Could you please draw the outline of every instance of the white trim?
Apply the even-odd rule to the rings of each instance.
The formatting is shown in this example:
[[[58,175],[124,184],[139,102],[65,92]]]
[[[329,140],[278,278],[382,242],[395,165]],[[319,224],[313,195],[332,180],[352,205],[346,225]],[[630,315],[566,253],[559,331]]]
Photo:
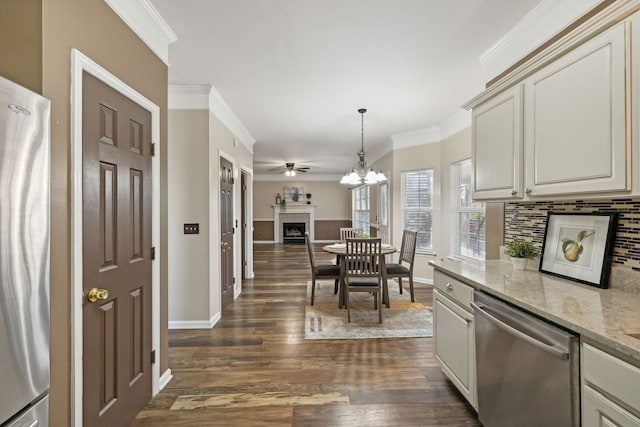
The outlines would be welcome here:
[[[529,53],[599,4],[602,0],[543,0],[501,38],[480,55],[479,60],[486,68],[486,79],[490,80]]]
[[[393,150],[434,143],[442,141],[441,131],[439,127],[431,127],[429,128],[421,129],[393,135],[391,136],[393,143]]]
[[[167,368],[164,373],[160,376],[159,383],[159,390],[163,390],[166,385],[170,382],[173,377],[171,369]]]
[[[221,318],[221,314],[222,313],[218,312],[211,317],[208,321],[197,320],[191,321],[168,321],[168,329],[210,329],[214,327],[218,322]]]
[[[444,122],[440,124],[441,134],[442,140],[446,139],[467,128],[471,127],[472,119],[471,121],[472,116],[471,111],[460,109],[459,111],[451,116]]]
[[[252,177],[254,181],[338,181],[342,178],[342,174],[311,174],[307,175],[302,173],[298,173],[293,177],[286,177],[283,172],[278,174],[256,174]]]
[[[209,95],[209,109],[211,113],[215,115],[226,128],[248,149],[250,153],[253,153],[253,146],[256,142],[249,132],[231,108],[226,102],[216,88],[212,86]]]
[[[527,61],[496,81],[491,86],[463,105],[464,109],[472,109],[500,93],[519,83],[527,77],[566,52],[576,47],[582,43],[600,33],[612,25],[620,21],[638,8],[637,0],[618,0],[548,46]]]
[[[168,110],[209,110],[209,94],[211,90],[211,85],[169,85],[168,90]]]
[[[158,394],[160,371],[160,256],[162,252],[160,244],[160,121],[160,108],[155,104],[76,49],[72,49],[71,56],[71,174],[71,246],[71,351],[72,355],[71,366],[71,390],[72,426],[82,426],[83,386],[82,372],[83,326],[82,322],[83,288],[82,203],[82,103],[83,96],[82,77],[83,72],[87,72],[149,111],[152,118],[151,130],[152,141],[157,145],[156,154],[152,159],[152,245],[156,248],[157,258],[152,264],[152,348],[158,356],[157,362],[152,365],[152,395]]]
[[[169,65],[169,45],[179,39],[149,0],[104,0],[114,11],[129,27],[165,64]]]
[[[245,260],[246,262],[246,266],[240,266],[243,270],[246,279],[254,279],[253,262],[253,250],[251,249],[253,246],[253,169],[249,166],[241,163],[240,168],[241,173],[247,174],[247,185],[245,205],[246,216],[244,220],[247,225],[247,230],[245,230],[245,240],[244,244],[247,251]],[[240,292],[237,294],[236,299]]]

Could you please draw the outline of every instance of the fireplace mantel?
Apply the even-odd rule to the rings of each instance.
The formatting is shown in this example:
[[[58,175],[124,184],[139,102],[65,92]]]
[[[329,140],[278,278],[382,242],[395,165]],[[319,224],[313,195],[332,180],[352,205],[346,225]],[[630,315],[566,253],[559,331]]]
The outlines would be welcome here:
[[[314,225],[315,219],[314,217],[316,205],[306,204],[287,204],[285,209],[282,209],[280,205],[272,205],[274,212],[274,241],[277,243],[283,243],[282,230],[282,226],[283,222],[306,222],[306,229],[308,232],[312,242],[314,239]]]

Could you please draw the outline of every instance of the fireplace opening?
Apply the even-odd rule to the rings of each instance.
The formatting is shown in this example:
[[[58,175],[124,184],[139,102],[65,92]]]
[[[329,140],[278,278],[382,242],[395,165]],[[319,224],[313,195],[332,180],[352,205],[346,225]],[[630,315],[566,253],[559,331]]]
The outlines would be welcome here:
[[[297,222],[295,223],[283,223],[283,243],[304,243],[305,237],[304,237],[306,230],[306,225],[303,221],[302,223]]]

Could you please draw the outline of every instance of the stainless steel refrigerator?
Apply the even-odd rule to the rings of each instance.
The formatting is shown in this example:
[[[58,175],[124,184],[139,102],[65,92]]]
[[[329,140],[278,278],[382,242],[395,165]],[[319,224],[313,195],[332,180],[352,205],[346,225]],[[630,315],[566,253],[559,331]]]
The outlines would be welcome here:
[[[0,76],[0,379],[0,426],[48,426],[48,393],[50,381],[50,220],[50,101]]]

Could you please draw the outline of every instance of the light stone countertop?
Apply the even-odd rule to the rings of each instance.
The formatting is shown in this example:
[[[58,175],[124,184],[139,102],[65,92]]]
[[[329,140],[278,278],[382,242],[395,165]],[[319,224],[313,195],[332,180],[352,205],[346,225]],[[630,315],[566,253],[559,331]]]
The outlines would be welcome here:
[[[640,334],[640,295],[615,289],[601,289],[560,278],[529,268],[524,271],[514,270],[510,262],[500,260],[479,262],[442,259],[428,262],[434,268],[477,289],[488,293],[577,333],[582,336],[631,358],[640,365],[640,339],[631,337],[626,334]]]

